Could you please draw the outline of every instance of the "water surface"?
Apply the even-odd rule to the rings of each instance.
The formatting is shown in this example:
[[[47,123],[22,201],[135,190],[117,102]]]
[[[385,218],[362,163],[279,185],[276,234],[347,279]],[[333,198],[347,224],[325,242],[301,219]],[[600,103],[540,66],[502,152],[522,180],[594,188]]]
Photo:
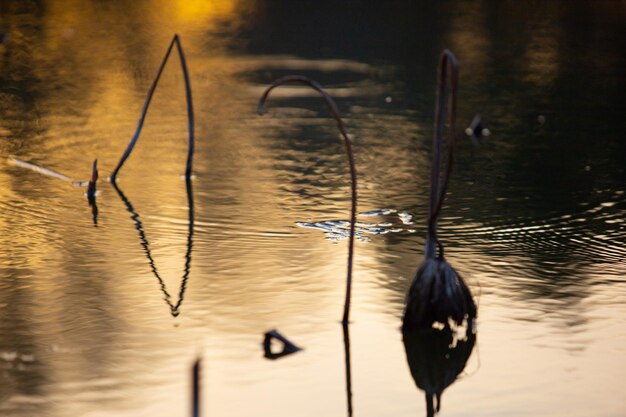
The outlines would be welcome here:
[[[468,282],[480,305],[475,347],[459,379],[442,394],[441,416],[622,416],[626,411],[623,383],[626,372],[625,132],[621,107],[624,94],[623,6],[617,2],[558,2],[523,4],[515,2],[442,2],[436,6],[397,2],[365,7],[359,2],[302,1],[294,8],[275,1],[144,1],[123,3],[23,1],[0,7],[0,30],[8,35],[0,50],[0,412],[9,416],[189,416],[190,364],[197,355],[203,355],[203,405],[207,416],[427,415],[424,394],[415,385],[399,329],[405,293],[423,254],[437,54],[447,46],[461,61],[458,157],[439,229],[447,257]],[[102,179],[112,171],[134,130],[146,92],[171,36],[179,32],[187,52],[196,110],[197,146],[192,187],[195,226],[189,239],[189,197],[183,176],[187,145],[183,82],[177,61],[170,61],[151,107],[140,143],[118,176],[121,195],[105,180],[99,183],[97,228],[82,188],[9,164],[9,156],[28,161],[81,180],[89,178],[92,160],[98,157]],[[264,117],[255,116],[257,97],[271,80],[295,72],[317,78],[336,98],[354,142],[359,178],[361,237],[357,240],[350,344],[351,398],[347,394],[345,345],[341,325],[347,239],[340,226],[349,218],[349,176],[339,137],[324,105],[314,93],[295,87],[277,91]],[[262,334],[275,327],[305,350],[276,361],[263,359]],[[476,148],[461,132],[478,112],[493,133]]]

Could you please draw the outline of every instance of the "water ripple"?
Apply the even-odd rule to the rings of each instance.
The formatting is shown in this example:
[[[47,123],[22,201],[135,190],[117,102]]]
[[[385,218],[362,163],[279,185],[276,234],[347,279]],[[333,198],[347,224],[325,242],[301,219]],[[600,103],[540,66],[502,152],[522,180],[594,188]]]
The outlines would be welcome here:
[[[356,222],[355,235],[357,239],[363,242],[368,242],[372,239],[365,235],[384,235],[390,233],[398,233],[402,232],[415,233],[414,229],[405,228],[400,225],[412,224],[409,220],[413,217],[406,212],[397,213],[396,209],[387,209],[374,210],[360,213],[358,215],[364,217],[387,216],[392,214],[397,215],[390,219],[392,221],[385,221],[376,223],[372,222]],[[338,241],[349,237],[350,222],[346,220],[325,220],[314,222],[297,222],[296,224],[300,227],[319,230],[323,231],[327,240]]]

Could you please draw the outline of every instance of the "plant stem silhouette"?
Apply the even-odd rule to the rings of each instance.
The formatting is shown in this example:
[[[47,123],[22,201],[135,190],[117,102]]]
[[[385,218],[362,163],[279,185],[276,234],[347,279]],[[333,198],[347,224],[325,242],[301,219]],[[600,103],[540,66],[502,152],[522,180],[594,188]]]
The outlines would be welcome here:
[[[425,258],[412,281],[407,297],[403,321],[403,331],[418,328],[430,328],[436,322],[448,327],[450,318],[459,326],[466,317],[471,322],[476,316],[476,307],[469,289],[459,274],[445,261],[444,248],[437,236],[437,221],[446,193],[454,159],[454,146],[456,107],[458,84],[458,63],[454,55],[445,49],[440,56],[438,68],[437,95],[435,110],[435,130],[433,138],[433,160],[431,170],[431,183],[428,228],[425,251]],[[450,88],[448,100],[449,114],[448,155],[445,169],[442,174],[442,149],[444,141],[444,122],[446,118],[446,93],[449,78]]]
[[[354,158],[351,145],[351,141],[346,132],[345,127],[336,104],[333,99],[322,87],[319,83],[306,77],[297,75],[292,75],[281,78],[275,81],[271,86],[266,89],[261,98],[258,105],[257,112],[260,115],[264,115],[265,105],[271,91],[275,88],[285,84],[294,83],[304,84],[309,86],[320,93],[336,122],[342,137],[349,164],[351,180],[351,207],[350,228],[347,271],[346,287],[346,291],[343,314],[341,323],[345,325],[349,323],[349,318],[351,294],[355,228],[357,208],[357,182]]]
[[[154,80],[148,91],[146,99],[143,106],[136,130],[127,147],[110,177],[112,183],[116,182],[118,173],[136,145],[142,130],[152,98],[154,94],[162,73],[174,46],[176,46],[178,51],[185,84],[186,100],[188,119],[188,130],[189,134],[188,145],[188,152],[185,173],[186,178],[191,177],[192,169],[192,163],[195,143],[194,134],[194,116],[190,81],[184,52],[178,35],[176,34],[173,38],[159,67]]]

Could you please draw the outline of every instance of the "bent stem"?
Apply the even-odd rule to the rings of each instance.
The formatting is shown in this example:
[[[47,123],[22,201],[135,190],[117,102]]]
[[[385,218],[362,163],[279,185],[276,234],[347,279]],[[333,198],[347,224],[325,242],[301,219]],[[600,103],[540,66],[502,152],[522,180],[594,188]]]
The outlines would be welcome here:
[[[287,76],[277,80],[269,87],[264,92],[258,104],[257,113],[263,116],[265,109],[265,104],[268,99],[270,92],[275,88],[284,84],[293,83],[298,83],[307,85],[319,92],[324,100],[337,124],[339,130],[342,136],[345,149],[348,159],[350,169],[351,183],[351,212],[349,241],[346,292],[342,322],[343,325],[347,325],[349,320],[350,301],[351,297],[352,271],[357,203],[357,184],[355,164],[350,140],[347,134],[337,106],[331,96],[315,81],[303,76]]]
[[[452,169],[454,153],[456,108],[458,85],[458,62],[455,56],[447,49],[440,54],[438,69],[437,94],[435,112],[435,130],[433,138],[433,158],[431,170],[431,185],[428,227],[428,236],[426,248],[426,258],[433,258],[435,254],[435,244],[439,245],[439,256],[443,259],[443,247],[437,239],[437,220],[442,207]],[[445,171],[441,174],[442,150],[444,139],[444,126],[446,115],[446,91],[448,76],[450,81],[449,98],[447,102],[449,107],[448,154]]]
[[[188,130],[189,134],[188,145],[188,153],[186,165],[185,176],[187,178],[191,177],[193,155],[194,151],[194,116],[190,83],[186,61],[183,49],[178,35],[175,34],[158,69],[154,80],[147,94],[138,123],[136,130],[127,147],[110,177],[112,183],[116,182],[118,172],[122,167],[126,160],[130,155],[138,140],[144,124],[151,101],[163,71],[174,45],[177,47],[185,84],[186,99],[188,120]]]

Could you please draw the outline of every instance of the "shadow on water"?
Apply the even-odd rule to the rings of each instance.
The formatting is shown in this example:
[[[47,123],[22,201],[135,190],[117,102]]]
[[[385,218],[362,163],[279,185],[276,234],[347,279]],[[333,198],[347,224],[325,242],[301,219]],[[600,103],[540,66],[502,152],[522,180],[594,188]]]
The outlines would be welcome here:
[[[448,387],[455,382],[459,375],[463,371],[476,343],[476,333],[468,330],[466,340],[457,340],[454,333],[449,329],[439,331],[403,332],[403,341],[411,374],[417,386],[426,393],[427,416],[432,417],[440,410],[442,393]]]
[[[154,259],[152,253],[150,245],[138,213],[135,209],[130,201],[115,182],[111,183],[129,212],[137,230],[141,245],[147,258],[152,272],[159,284],[165,300],[170,309],[172,316],[177,317],[180,313],[180,309],[183,301],[191,266],[191,256],[193,244],[194,226],[194,206],[193,191],[191,182],[191,178],[187,177],[185,180],[189,216],[188,221],[187,248],[185,254],[185,259],[184,270],[176,303],[172,303],[172,297],[168,291],[164,281],[159,273]]]

